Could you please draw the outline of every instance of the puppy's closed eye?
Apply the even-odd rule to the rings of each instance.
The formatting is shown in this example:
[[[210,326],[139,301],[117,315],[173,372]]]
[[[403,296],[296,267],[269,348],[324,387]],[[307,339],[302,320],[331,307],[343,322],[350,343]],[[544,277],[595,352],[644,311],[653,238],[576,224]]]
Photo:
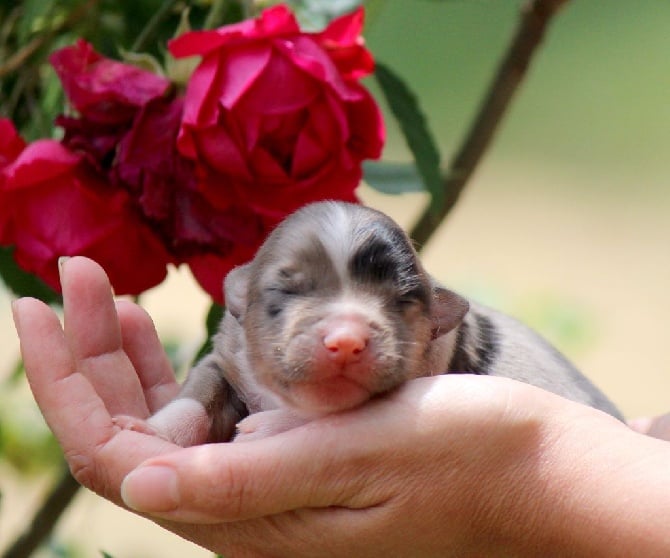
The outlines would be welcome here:
[[[269,317],[273,318],[278,316],[283,310],[286,304],[292,299],[296,297],[306,296],[315,291],[315,286],[314,281],[308,279],[306,275],[299,271],[284,269],[280,269],[272,283],[265,287],[263,291],[265,295],[266,303],[266,311]]]
[[[418,286],[398,295],[395,300],[396,305],[402,310],[415,305],[427,305],[430,296],[427,289],[422,286]]]

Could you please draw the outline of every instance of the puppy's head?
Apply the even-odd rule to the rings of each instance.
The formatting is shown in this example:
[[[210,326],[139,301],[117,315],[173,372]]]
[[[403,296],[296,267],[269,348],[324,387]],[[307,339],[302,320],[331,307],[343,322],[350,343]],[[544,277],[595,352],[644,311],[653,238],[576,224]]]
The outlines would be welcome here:
[[[467,302],[457,295],[435,285],[423,269],[406,234],[386,215],[366,207],[338,202],[321,202],[304,207],[284,221],[268,238],[251,263],[232,270],[226,281],[226,298],[229,310],[241,323],[245,331],[249,362],[254,379],[296,410],[308,414],[328,413],[357,406],[373,396],[388,391],[406,380],[429,373],[426,363],[431,341],[457,326],[469,308]]]

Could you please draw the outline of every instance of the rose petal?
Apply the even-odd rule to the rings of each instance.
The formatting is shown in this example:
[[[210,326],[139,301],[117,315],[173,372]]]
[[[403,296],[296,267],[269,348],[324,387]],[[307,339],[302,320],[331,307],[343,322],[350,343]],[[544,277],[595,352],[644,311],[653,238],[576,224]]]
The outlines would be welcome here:
[[[378,159],[381,155],[385,139],[385,128],[383,119],[380,109],[369,92],[362,87],[358,86],[361,96],[361,101],[347,104],[348,120],[352,126],[350,138],[347,144],[352,153],[360,160],[367,159]]]
[[[254,114],[278,114],[296,110],[309,105],[319,95],[319,88],[314,81],[304,72],[299,70],[284,56],[274,50],[264,70],[256,79],[236,107],[241,113]]]
[[[257,249],[269,233],[279,223],[279,219],[265,219],[261,224],[261,230],[253,243],[235,245],[230,253],[224,256],[211,253],[201,254],[188,258],[186,262],[195,278],[204,290],[217,302],[221,304],[225,303],[223,296],[223,281],[228,272],[234,267],[245,263],[252,259]]]
[[[26,143],[18,133],[12,121],[6,118],[0,118],[0,171],[6,166],[17,158],[26,146]]]
[[[246,159],[239,147],[233,139],[223,127],[206,127],[197,129],[196,144],[200,162],[221,173],[242,179],[249,179],[251,175],[248,168]]]
[[[64,173],[70,172],[80,161],[81,157],[75,154],[56,141],[48,139],[38,140],[27,146],[14,162],[6,167],[4,173],[6,180],[6,190],[10,190],[31,187],[46,181],[52,180]]]
[[[162,95],[170,85],[167,79],[133,65],[122,63],[100,56],[87,41],[80,40],[74,45],[60,49],[52,54],[49,59],[60,79],[67,96],[74,107],[86,118],[102,122],[118,122],[132,117],[132,108],[141,106],[153,98]]]
[[[359,97],[357,92],[351,89],[344,80],[337,67],[332,60],[316,41],[307,36],[299,36],[290,41],[276,42],[277,47],[293,64],[318,80],[326,83],[332,87],[343,100],[353,100]]]
[[[106,270],[117,294],[137,294],[161,282],[166,274],[166,266],[170,259],[160,241],[146,225],[139,220],[128,204],[127,195],[122,191],[111,192],[107,189],[93,184],[96,180],[92,175],[77,172],[76,174],[62,174],[33,191],[19,191],[12,199],[13,209],[23,226],[16,231],[16,245],[15,258],[22,268],[37,275],[54,289],[59,290],[57,259],[64,255],[84,255],[98,261]]]
[[[328,145],[324,143],[321,137],[315,133],[314,128],[310,126],[306,126],[302,131],[296,142],[291,173],[293,177],[299,180],[310,175],[332,154]]]
[[[356,80],[371,74],[374,70],[374,60],[370,52],[364,45],[364,41],[361,35],[364,22],[364,11],[362,7],[353,12],[334,19],[322,32],[313,34],[314,39],[326,50],[344,79]]]
[[[232,108],[251,87],[255,81],[268,66],[272,55],[272,50],[269,44],[250,44],[243,49],[234,49],[220,62],[223,74],[221,93],[219,103],[228,109]]]
[[[265,39],[277,36],[297,34],[300,30],[297,21],[294,16],[286,6],[282,4],[265,9],[257,19],[245,20],[239,23],[225,26],[215,30],[205,31],[194,31],[186,33],[168,42],[168,48],[171,54],[177,58],[196,55],[205,55],[230,44],[247,42],[259,38]]]
[[[255,181],[264,185],[268,185],[276,183],[285,184],[289,178],[289,169],[285,169],[272,153],[260,146],[250,154],[250,163],[253,170]]]
[[[224,76],[217,57],[208,57],[195,69],[190,79],[185,96],[183,118],[184,124],[213,125],[217,122],[219,110],[219,94],[211,95],[211,91],[220,91],[223,86]],[[187,146],[179,144],[182,149]]]

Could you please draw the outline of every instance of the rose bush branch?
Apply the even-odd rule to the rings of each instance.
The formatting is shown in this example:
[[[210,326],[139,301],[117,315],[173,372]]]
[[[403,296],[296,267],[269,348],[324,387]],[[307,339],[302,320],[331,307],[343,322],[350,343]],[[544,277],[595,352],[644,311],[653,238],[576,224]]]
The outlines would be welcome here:
[[[425,245],[457,202],[461,194],[492,141],[505,113],[524,78],[533,56],[537,50],[553,17],[568,0],[531,0],[522,10],[521,17],[514,37],[502,60],[472,124],[450,164],[443,182],[444,194],[444,202],[440,208],[427,207],[409,234],[421,248]]]
[[[63,513],[68,507],[76,494],[81,487],[67,468],[63,467],[60,477],[50,493],[46,497],[43,503],[34,515],[27,529],[4,553],[3,558],[27,558],[33,554],[51,532]]]
[[[154,37],[160,25],[177,3],[180,0],[164,0],[160,7],[157,10],[138,36],[132,46],[130,51],[137,52],[143,51]]]

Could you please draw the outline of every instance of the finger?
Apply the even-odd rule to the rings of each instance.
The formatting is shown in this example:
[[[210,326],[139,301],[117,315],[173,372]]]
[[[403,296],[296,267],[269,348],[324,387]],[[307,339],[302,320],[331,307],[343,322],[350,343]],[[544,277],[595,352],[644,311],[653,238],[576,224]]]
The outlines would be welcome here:
[[[629,421],[629,426],[638,432],[660,439],[668,441],[670,438],[670,413],[655,417],[648,417],[640,418]]]
[[[114,431],[110,416],[103,401],[99,398],[89,381],[76,371],[75,365],[58,318],[50,308],[38,300],[26,298],[14,301],[13,308],[15,325],[20,339],[22,355],[27,377],[36,400],[48,424],[62,445],[66,455],[87,455],[110,439]],[[74,469],[83,465],[75,463]]]
[[[654,419],[651,417],[638,417],[627,421],[628,426],[632,429],[642,434],[647,434],[651,428]]]
[[[149,315],[141,307],[128,301],[117,301],[116,307],[121,329],[122,342],[124,350],[135,369],[141,383],[150,413],[154,413],[175,397],[179,390],[171,365],[159,339],[153,323]]]
[[[364,422],[366,428],[345,439],[342,435],[349,427],[343,425],[333,428],[332,422],[349,421],[345,415],[321,419],[317,429],[314,423],[262,440],[243,443],[213,444],[188,448],[146,462],[124,479],[122,493],[125,503],[133,509],[167,519],[197,523],[210,523],[245,520],[302,508],[340,506],[359,509],[376,506],[390,497],[383,479],[385,471],[379,464],[380,456],[388,453],[390,440],[373,433],[374,421]],[[355,468],[349,466],[354,460]]]
[[[486,426],[495,422],[507,412],[515,381],[481,382],[478,377],[459,376],[422,378],[409,382],[385,398],[376,399],[353,411],[324,417],[292,430],[261,440],[242,443],[216,444],[185,449],[144,463],[124,480],[123,494],[126,505],[162,518],[199,523],[252,519],[303,508],[322,508],[336,506],[352,509],[369,509],[393,498],[407,468],[430,467],[435,436],[447,435],[448,428],[458,432],[474,423]],[[164,484],[176,488],[169,499],[161,488]],[[483,405],[489,412],[483,414],[476,410]],[[399,474],[400,482],[388,482]],[[444,415],[445,407],[454,412]]]
[[[99,265],[87,258],[75,257],[63,261],[60,267],[64,306],[64,330],[77,370],[87,377],[111,414],[126,414],[142,417],[148,416],[148,409],[137,374],[123,349],[121,332],[110,285],[107,276]]]

